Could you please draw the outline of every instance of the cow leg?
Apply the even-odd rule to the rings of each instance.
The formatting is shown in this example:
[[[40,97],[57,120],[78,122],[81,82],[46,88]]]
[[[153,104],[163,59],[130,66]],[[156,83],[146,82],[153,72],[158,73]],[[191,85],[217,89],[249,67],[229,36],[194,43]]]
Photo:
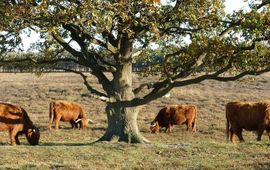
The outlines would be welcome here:
[[[242,134],[242,128],[238,128],[236,132],[236,134],[238,137],[240,142],[244,142],[244,140]]]
[[[231,127],[230,130],[230,141],[233,143],[235,143],[235,136],[236,136],[233,130],[232,129]]]
[[[264,129],[264,125],[259,125],[257,131],[257,136],[258,134],[257,139],[257,141],[261,141],[261,137],[263,133]]]
[[[11,146],[12,145],[16,145],[18,138],[18,136],[16,139],[17,134],[17,130],[16,129],[12,129],[9,131],[10,141]]]
[[[195,121],[193,121],[192,124],[192,132],[196,132]]]
[[[18,132],[16,136],[15,135],[15,140],[17,145],[20,145],[19,138],[18,139],[19,135]]]
[[[195,129],[195,127],[193,121],[189,120],[187,120],[187,132],[189,129],[193,132],[197,131]],[[193,127],[194,127],[194,128],[193,129]]]
[[[59,122],[61,118],[61,116],[56,116],[55,121],[55,129],[59,129]]]
[[[52,129],[53,119],[50,119],[48,127],[49,131],[50,130]]]
[[[240,142],[244,142],[244,140],[242,134],[242,128],[241,128],[234,124],[232,124],[231,127],[230,132],[231,130],[231,140],[234,144],[235,139],[234,141],[234,135],[236,134],[239,139]]]
[[[71,120],[70,123],[72,128],[78,128],[78,127],[74,120]]]
[[[266,131],[269,138],[270,141],[270,129],[267,129]]]
[[[173,132],[172,131],[172,126],[173,125],[169,124],[169,133]]]
[[[165,132],[167,132],[171,133],[172,131],[172,127],[170,123],[167,128],[166,126]]]

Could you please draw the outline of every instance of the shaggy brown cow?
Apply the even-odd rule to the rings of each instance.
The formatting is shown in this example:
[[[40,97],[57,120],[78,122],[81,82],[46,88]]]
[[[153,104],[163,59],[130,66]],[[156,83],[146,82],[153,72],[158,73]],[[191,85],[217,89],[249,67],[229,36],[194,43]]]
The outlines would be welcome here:
[[[150,129],[152,133],[155,133],[159,131],[162,127],[166,127],[165,132],[172,132],[172,127],[173,125],[177,125],[186,124],[187,128],[187,130],[191,129],[194,133],[196,130],[196,124],[197,110],[196,106],[192,105],[177,105],[175,106],[168,106],[161,109],[158,114],[154,120],[151,124]]]
[[[49,126],[49,130],[50,128],[51,130],[53,121],[55,121],[55,129],[58,129],[59,127],[59,122],[60,120],[64,122],[70,122],[72,128],[77,127],[78,127],[77,124],[79,123],[81,128],[86,128],[87,126],[87,121],[86,114],[79,104],[74,102],[64,101],[59,100],[57,101],[52,101],[50,104],[50,108],[49,119],[50,117]]]
[[[242,134],[242,129],[244,129],[248,131],[257,131],[258,137],[257,135],[257,140],[260,141],[264,130],[266,130],[270,140],[270,101],[269,103],[265,102],[253,103],[255,102],[231,102],[226,105],[226,120],[227,118],[226,127],[226,136],[228,141],[230,136],[230,140],[234,143],[235,141],[235,135],[237,135],[240,141],[243,142],[244,140]],[[230,135],[229,134],[230,131]]]
[[[10,141],[11,145],[13,145],[20,144],[19,139],[18,140],[19,135],[25,134],[28,142],[32,145],[38,145],[40,136],[39,129],[38,129],[34,126],[27,113],[23,108],[10,104],[4,103],[0,103],[0,131],[9,131],[10,138],[11,142]]]

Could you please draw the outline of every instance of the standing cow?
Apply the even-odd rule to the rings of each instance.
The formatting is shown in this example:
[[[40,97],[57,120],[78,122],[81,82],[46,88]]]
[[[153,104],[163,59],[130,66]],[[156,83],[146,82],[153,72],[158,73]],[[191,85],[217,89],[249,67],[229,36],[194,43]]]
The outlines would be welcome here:
[[[50,103],[50,107],[49,118],[50,118],[49,123],[49,129],[53,128],[52,127],[52,124],[55,120],[55,129],[58,129],[59,127],[59,122],[60,120],[64,122],[70,122],[72,128],[77,127],[75,128],[79,127],[76,125],[79,123],[81,128],[83,128],[83,129],[87,127],[87,121],[86,114],[79,104],[74,102],[65,101],[57,100],[58,101],[53,101]]]
[[[0,131],[9,131],[11,145],[18,145],[20,144],[19,139],[18,140],[19,135],[25,134],[26,138],[30,145],[38,145],[40,136],[39,129],[38,129],[34,126],[27,113],[23,108],[10,104],[4,103],[0,103]]]
[[[257,140],[260,141],[264,130],[266,130],[270,140],[270,101],[269,103],[265,102],[253,103],[255,102],[231,102],[226,105],[226,120],[227,118],[226,127],[226,136],[228,141],[230,136],[230,141],[234,143],[235,141],[235,135],[237,135],[240,141],[243,142],[244,140],[242,134],[242,130],[244,129],[248,131],[257,131],[258,137],[257,135]],[[230,135],[229,134],[230,131]]]
[[[197,110],[196,106],[192,105],[178,105],[174,106],[168,106],[161,109],[156,117],[151,124],[150,129],[152,133],[155,133],[159,131],[162,127],[166,127],[165,132],[172,132],[172,127],[173,125],[177,125],[186,124],[187,128],[187,130],[191,129],[194,133],[196,130],[196,124]]]

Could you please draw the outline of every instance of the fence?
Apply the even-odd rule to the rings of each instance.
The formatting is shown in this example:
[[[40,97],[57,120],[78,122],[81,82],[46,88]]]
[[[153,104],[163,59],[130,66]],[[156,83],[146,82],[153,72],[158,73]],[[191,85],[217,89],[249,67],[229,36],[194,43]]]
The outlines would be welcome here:
[[[46,67],[32,68],[28,67],[30,68],[25,67],[21,68],[16,66],[0,66],[0,73],[24,73],[41,72],[65,72],[65,69],[68,69],[76,71],[85,72],[89,72],[91,69],[87,67],[82,66],[78,64],[72,63],[61,63],[52,68]],[[133,72],[139,72],[143,70],[144,68],[143,66],[133,65],[133,69],[132,67]],[[55,69],[58,68],[63,68],[62,70],[60,69]]]

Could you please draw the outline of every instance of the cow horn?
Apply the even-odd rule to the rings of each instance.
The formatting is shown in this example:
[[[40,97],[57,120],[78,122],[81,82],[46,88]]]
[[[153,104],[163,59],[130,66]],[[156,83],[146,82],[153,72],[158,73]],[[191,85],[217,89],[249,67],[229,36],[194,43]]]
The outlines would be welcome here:
[[[75,120],[75,123],[77,123],[81,121],[83,119],[79,119]]]
[[[152,127],[158,126],[157,125],[156,121],[155,123],[151,124],[151,128]]]

